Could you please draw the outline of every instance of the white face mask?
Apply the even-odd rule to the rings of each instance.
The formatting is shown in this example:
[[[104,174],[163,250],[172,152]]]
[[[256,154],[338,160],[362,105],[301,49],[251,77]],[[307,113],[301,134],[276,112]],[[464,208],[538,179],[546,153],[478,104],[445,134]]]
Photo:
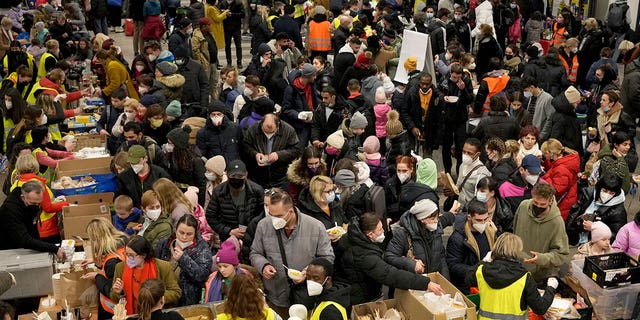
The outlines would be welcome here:
[[[600,191],[600,198],[602,203],[605,203],[612,199],[615,196],[603,191]]]
[[[155,61],[157,58],[157,56],[153,54],[150,54],[148,57],[149,61]]]
[[[220,126],[222,124],[223,118],[224,117],[218,116],[213,116],[212,118],[211,116],[212,123],[217,126]]]
[[[244,95],[248,97],[252,96],[253,92],[254,91],[248,88],[245,88],[243,92]]]
[[[486,203],[487,199],[487,193],[478,191],[477,193],[476,191],[476,196],[477,200],[481,202]]]
[[[147,210],[145,214],[146,214],[147,218],[148,218],[153,221],[156,221],[159,217],[161,213],[161,209],[156,209],[154,210]]]
[[[12,108],[12,101],[5,101],[5,105],[8,111],[9,110]]]
[[[279,230],[285,227],[287,222],[285,219],[278,217],[271,216],[271,221],[274,228],[274,229]]]
[[[438,223],[430,223],[425,225],[426,229],[432,232],[437,230],[438,226]]]
[[[375,238],[375,242],[378,243],[383,243],[385,239],[385,237],[384,233],[380,235]]]
[[[148,89],[144,87],[139,87],[138,92],[142,95],[143,95],[148,92]]]
[[[322,284],[311,280],[306,280],[307,286],[307,291],[309,296],[317,296],[321,294],[323,290],[323,286],[326,281],[326,277],[325,280]]]
[[[216,174],[207,172],[205,172],[205,178],[210,181],[214,181],[217,177]]]
[[[462,164],[466,164],[467,165],[471,164],[474,160],[469,156],[465,154],[463,154],[462,157]]]
[[[267,205],[264,205],[264,207],[265,217],[269,216],[269,209]]]
[[[43,114],[40,121],[40,125],[45,125],[47,123],[48,119],[47,120],[47,115],[43,113]]]
[[[528,91],[524,91],[523,95],[524,95],[525,98],[530,98],[532,97],[532,93]]]
[[[528,175],[525,179],[527,183],[532,184],[530,185],[535,185],[537,182],[539,178],[539,175]]]
[[[134,173],[139,174],[137,173],[141,172],[144,167],[144,165],[142,164],[134,164],[136,165],[131,165],[131,167],[134,172]]]
[[[190,246],[193,242],[194,241],[184,242],[181,241],[177,239],[175,241],[176,245],[180,247],[182,249],[184,249]]]
[[[127,120],[131,120],[130,121],[134,119],[136,114],[135,112],[125,112],[125,113]]]
[[[138,72],[140,72],[144,71],[145,67],[144,66],[136,65],[136,67],[135,67]]]
[[[473,223],[472,225],[474,229],[480,233],[484,233],[484,232],[486,228],[486,223],[481,223],[483,224],[477,223]]]
[[[572,50],[571,48],[571,52],[575,54],[576,52],[577,54],[578,50],[577,48],[573,48]]]
[[[410,179],[411,175],[408,173],[398,173],[397,176],[401,183],[404,183]]]
[[[475,70],[476,66],[476,65],[475,61],[474,63],[471,63],[468,67],[469,70]]]
[[[335,194],[336,193],[332,191],[327,194],[326,199],[327,203],[330,203],[334,201],[336,196]]]
[[[171,153],[172,151],[173,153],[174,147],[173,145],[165,144],[163,146],[163,150],[167,153]]]

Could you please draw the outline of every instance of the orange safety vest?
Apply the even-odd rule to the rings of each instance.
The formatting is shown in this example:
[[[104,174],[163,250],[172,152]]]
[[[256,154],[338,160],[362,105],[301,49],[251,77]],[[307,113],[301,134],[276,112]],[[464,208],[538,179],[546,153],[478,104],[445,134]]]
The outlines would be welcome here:
[[[323,21],[319,23],[311,21],[309,25],[309,35],[307,39],[309,45],[309,49],[313,51],[331,51],[331,37],[329,29],[330,25],[329,21]]]
[[[107,262],[112,259],[120,259],[121,261],[125,261],[125,246],[117,249],[115,253],[108,254],[105,258],[102,263],[102,267],[100,273],[106,277],[106,274],[104,269]],[[114,315],[114,308],[116,304],[109,297],[104,295],[100,292],[100,303],[104,310]]]
[[[572,63],[570,67],[565,57],[563,55],[559,55],[562,61],[565,70],[567,75],[567,80],[573,83],[577,83],[577,76],[579,65],[578,58],[577,54],[575,54],[572,59]]]
[[[560,49],[560,47],[564,45],[566,41],[566,36],[564,35],[566,31],[566,27],[562,27],[560,28],[558,27],[558,23],[554,23],[553,28],[554,31],[552,41],[552,46],[556,48]]]
[[[510,77],[506,74],[498,77],[485,77],[483,80],[487,82],[489,92],[483,106],[483,113],[486,113],[490,111],[490,101],[491,97],[505,89],[510,79]]]

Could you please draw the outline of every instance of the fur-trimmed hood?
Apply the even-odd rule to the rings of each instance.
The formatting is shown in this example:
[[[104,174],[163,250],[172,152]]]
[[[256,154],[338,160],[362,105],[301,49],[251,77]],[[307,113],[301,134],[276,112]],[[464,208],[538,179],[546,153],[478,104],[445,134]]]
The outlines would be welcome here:
[[[355,135],[351,129],[350,128],[350,121],[352,121],[348,118],[344,118],[341,125],[341,129],[345,138],[351,138],[355,136]]]
[[[185,80],[184,76],[181,75],[176,73],[176,74],[161,77],[157,78],[158,81],[165,86],[171,88],[177,88],[181,87],[185,84]]]
[[[310,183],[311,177],[303,177],[297,174],[295,169],[302,165],[300,157],[292,162],[289,166],[287,170],[287,177],[290,183],[304,186],[308,186]],[[316,175],[327,175],[327,167],[325,161],[321,159],[320,162],[320,167]]]

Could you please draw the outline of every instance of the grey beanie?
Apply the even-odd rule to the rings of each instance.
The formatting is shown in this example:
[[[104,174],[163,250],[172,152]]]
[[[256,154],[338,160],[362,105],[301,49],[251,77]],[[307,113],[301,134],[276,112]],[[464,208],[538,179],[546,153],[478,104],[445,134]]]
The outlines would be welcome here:
[[[363,114],[358,111],[354,113],[350,120],[350,124],[349,128],[352,129],[358,129],[365,128],[368,126],[368,122],[366,118]]]
[[[336,174],[334,178],[335,184],[340,187],[350,187],[354,186],[356,182],[355,179],[355,175],[352,170],[344,169],[340,169]]]
[[[175,74],[178,70],[178,66],[174,63],[164,61],[156,65],[157,70],[161,72],[164,76],[171,75]]]

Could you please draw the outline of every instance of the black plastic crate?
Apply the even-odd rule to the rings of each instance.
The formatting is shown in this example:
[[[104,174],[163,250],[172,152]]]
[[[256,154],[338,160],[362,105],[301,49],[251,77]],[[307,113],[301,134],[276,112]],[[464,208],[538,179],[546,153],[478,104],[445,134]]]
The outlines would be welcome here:
[[[625,253],[619,252],[617,253],[592,256],[586,257],[583,269],[583,273],[596,282],[601,288],[608,288],[627,284],[640,282],[640,268],[637,261]]]

